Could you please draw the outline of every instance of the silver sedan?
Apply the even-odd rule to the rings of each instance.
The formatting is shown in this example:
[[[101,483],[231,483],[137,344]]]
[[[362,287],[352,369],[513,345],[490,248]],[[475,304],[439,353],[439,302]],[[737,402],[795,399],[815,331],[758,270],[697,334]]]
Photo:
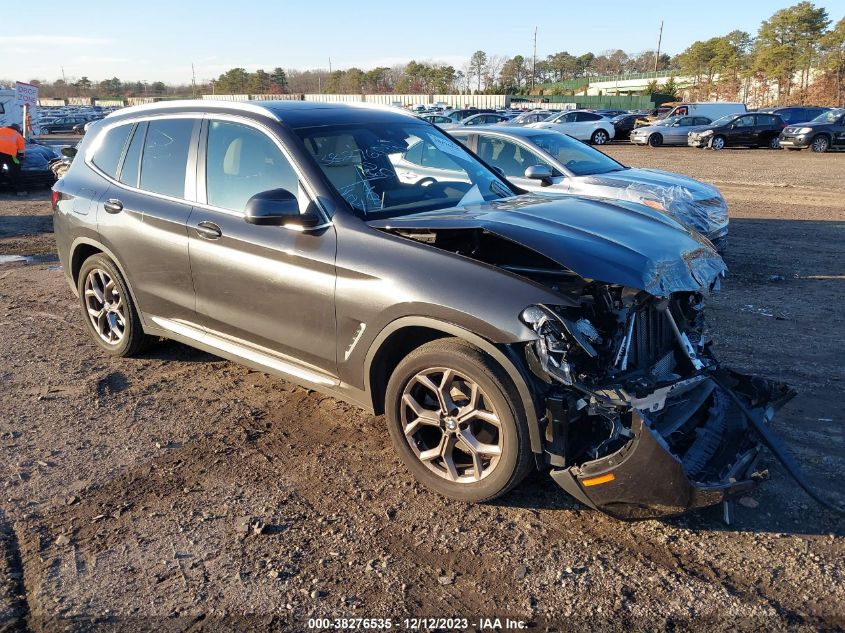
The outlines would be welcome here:
[[[637,202],[668,214],[711,240],[720,252],[727,245],[728,211],[725,200],[715,187],[675,173],[649,169],[629,168],[586,144],[556,131],[524,127],[486,127],[453,129],[448,133],[467,146],[516,185],[526,190],[607,198]]]
[[[643,145],[647,144],[653,147],[664,145],[687,145],[687,136],[689,131],[711,124],[711,119],[700,116],[677,116],[662,120],[648,126],[636,128],[630,134],[631,143]]]

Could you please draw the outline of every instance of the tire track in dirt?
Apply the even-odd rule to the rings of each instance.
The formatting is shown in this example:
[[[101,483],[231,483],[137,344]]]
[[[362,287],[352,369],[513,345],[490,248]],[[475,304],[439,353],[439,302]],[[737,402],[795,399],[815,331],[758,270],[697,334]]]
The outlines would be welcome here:
[[[803,604],[796,595],[775,595],[768,593],[765,587],[761,586],[757,579],[749,578],[718,566],[710,561],[700,562],[692,560],[688,552],[680,553],[669,548],[662,547],[648,539],[637,539],[630,530],[622,530],[609,519],[603,517],[593,520],[591,516],[579,526],[600,538],[610,539],[632,554],[654,563],[670,572],[680,572],[692,578],[727,589],[729,593],[750,604],[762,604],[773,607],[788,626],[807,624],[815,627],[835,629],[842,627],[843,622],[826,614],[805,611],[809,605]]]
[[[0,633],[24,633],[28,631],[27,620],[29,616],[29,607],[24,582],[24,572],[19,545],[15,531],[2,508],[0,508]]]

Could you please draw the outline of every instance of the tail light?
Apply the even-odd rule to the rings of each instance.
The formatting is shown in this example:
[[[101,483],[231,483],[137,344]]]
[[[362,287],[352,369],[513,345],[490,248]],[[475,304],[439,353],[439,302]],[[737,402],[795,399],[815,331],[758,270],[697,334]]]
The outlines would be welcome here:
[[[54,189],[51,193],[51,203],[53,211],[57,211],[58,207],[58,202],[63,199],[63,194],[59,191]]]

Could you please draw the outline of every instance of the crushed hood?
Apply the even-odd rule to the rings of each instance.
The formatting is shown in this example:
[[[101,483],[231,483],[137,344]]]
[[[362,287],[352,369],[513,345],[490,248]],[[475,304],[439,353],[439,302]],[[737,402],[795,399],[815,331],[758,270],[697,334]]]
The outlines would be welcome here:
[[[538,252],[584,278],[641,289],[657,296],[666,296],[675,291],[707,291],[726,269],[724,262],[707,240],[666,215],[636,203],[575,197],[527,194],[511,198],[367,222],[370,226],[383,230],[455,230],[480,229],[517,243]]]

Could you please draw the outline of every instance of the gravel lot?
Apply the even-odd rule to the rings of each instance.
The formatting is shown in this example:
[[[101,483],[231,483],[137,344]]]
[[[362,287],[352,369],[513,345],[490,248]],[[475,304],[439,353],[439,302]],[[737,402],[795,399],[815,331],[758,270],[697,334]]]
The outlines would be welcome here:
[[[129,631],[308,630],[308,617],[389,617],[401,631],[404,616],[466,617],[478,631],[481,618],[506,617],[532,623],[534,631],[594,629],[805,631],[845,629],[845,530],[841,517],[823,510],[802,493],[773,458],[766,460],[773,480],[738,505],[735,524],[725,527],[718,508],[674,520],[622,524],[576,504],[543,475],[534,476],[502,500],[471,507],[439,498],[418,486],[394,456],[383,421],[332,399],[174,343],[164,343],[143,357],[119,361],[101,355],[85,335],[76,302],[55,262],[48,196],[42,192],[22,199],[0,194],[0,255],[38,256],[33,260],[0,265],[0,631],[85,630]],[[825,495],[843,502],[845,361],[845,154],[819,155],[758,150],[703,151],[686,148],[637,148],[619,145],[606,151],[626,164],[679,171],[718,185],[731,207],[730,275],[710,304],[709,319],[720,358],[735,367],[789,382],[799,393],[773,424]]]

